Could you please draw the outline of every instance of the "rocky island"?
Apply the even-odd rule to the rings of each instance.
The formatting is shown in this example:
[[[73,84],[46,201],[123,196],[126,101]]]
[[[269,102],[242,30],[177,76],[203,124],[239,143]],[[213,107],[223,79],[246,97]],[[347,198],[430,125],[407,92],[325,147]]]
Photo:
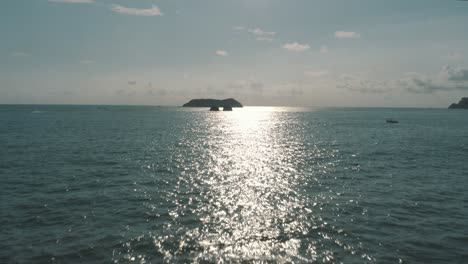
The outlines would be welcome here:
[[[217,107],[240,108],[244,106],[241,103],[236,100],[232,98],[228,98],[228,99],[221,100],[213,99],[193,99],[189,101],[189,102],[183,105],[183,107]]]
[[[458,104],[456,103],[451,104],[449,107],[449,109],[468,109],[468,97],[463,97],[459,102]]]

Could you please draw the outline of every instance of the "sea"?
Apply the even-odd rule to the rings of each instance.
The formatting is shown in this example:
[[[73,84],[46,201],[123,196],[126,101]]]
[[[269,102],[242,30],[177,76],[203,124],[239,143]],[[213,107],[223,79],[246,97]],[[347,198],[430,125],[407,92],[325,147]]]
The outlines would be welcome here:
[[[146,106],[1,105],[0,113],[0,263],[468,263],[468,110],[382,108],[311,108],[247,107],[229,112],[211,112],[206,109]],[[390,117],[400,123],[386,123]]]

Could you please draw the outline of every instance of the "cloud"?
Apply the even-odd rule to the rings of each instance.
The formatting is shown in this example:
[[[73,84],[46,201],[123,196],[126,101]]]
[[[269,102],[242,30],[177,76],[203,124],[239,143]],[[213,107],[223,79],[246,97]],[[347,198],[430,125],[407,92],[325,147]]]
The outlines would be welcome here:
[[[228,56],[229,55],[228,52],[227,52],[224,50],[216,50],[216,55],[221,56]]]
[[[439,73],[433,76],[428,76],[418,73],[406,73],[401,78],[394,80],[384,81],[370,80],[362,79],[356,76],[344,74],[338,77],[336,87],[340,89],[344,89],[356,92],[367,93],[386,93],[395,90],[401,90],[412,93],[433,93],[441,91],[468,91],[468,68],[445,66]]]
[[[328,51],[329,51],[327,46],[326,45],[322,45],[320,49],[320,53],[328,53]]]
[[[440,91],[452,91],[459,90],[468,91],[468,68],[459,67],[455,68],[450,66],[446,66],[434,77],[429,77],[421,74],[415,73],[408,73],[401,79],[397,82],[405,89],[410,92],[417,93],[432,93]]]
[[[335,33],[335,37],[341,39],[351,39],[360,38],[360,34],[355,32],[340,31],[336,31]]]
[[[416,73],[406,73],[402,79],[398,80],[398,84],[404,89],[409,92],[414,93],[433,93],[439,91],[449,91],[459,89],[463,88],[456,85],[454,87],[452,83],[446,82],[441,82],[435,79],[433,79],[424,75]]]
[[[160,16],[164,14],[161,11],[156,5],[152,5],[152,7],[147,9],[130,8],[115,4],[114,3],[111,7],[111,11],[122,14],[137,16]]]
[[[311,48],[310,47],[308,44],[302,44],[295,42],[292,43],[287,43],[283,45],[283,48],[289,51],[299,52],[303,52]]]
[[[50,2],[60,3],[64,3],[81,4],[90,4],[95,3],[95,0],[47,0]]]
[[[442,76],[445,76],[448,80],[458,82],[463,82],[468,81],[468,69],[466,68],[458,67],[460,68],[453,68],[450,66],[445,66],[441,72]]]
[[[258,27],[254,28],[248,28],[241,26],[237,26],[233,28],[235,29],[233,30],[242,31],[246,31],[251,34],[255,36],[257,41],[261,41],[270,42],[274,41],[274,37],[276,34],[276,32],[271,31],[267,31],[262,29]]]
[[[14,52],[10,55],[14,57],[24,57],[29,56],[29,54],[24,52]]]
[[[92,64],[95,62],[92,60],[80,60],[79,63],[82,64]]]
[[[319,71],[305,71],[304,74],[306,76],[313,77],[317,78],[325,76],[330,74],[330,72],[328,71],[323,70]]]
[[[258,36],[275,36],[276,34],[276,32],[267,31],[261,30],[263,29],[256,27],[258,28],[251,28],[247,29],[248,32]]]
[[[386,93],[391,91],[395,87],[392,81],[386,81],[368,80],[359,78],[359,77],[347,74],[342,74],[337,81],[336,87],[339,89],[343,89],[355,92],[366,93]]]

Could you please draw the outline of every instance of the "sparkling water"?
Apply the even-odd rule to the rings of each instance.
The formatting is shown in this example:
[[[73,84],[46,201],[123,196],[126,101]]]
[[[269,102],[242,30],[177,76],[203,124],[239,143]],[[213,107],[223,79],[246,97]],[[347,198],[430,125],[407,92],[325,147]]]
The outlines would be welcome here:
[[[7,263],[285,263],[468,263],[468,111],[439,109],[327,108],[320,109],[247,107],[229,112],[210,112],[206,110],[175,107],[87,106],[26,106],[0,106],[0,188],[1,210],[0,263]],[[385,123],[388,118],[399,120],[398,124]]]

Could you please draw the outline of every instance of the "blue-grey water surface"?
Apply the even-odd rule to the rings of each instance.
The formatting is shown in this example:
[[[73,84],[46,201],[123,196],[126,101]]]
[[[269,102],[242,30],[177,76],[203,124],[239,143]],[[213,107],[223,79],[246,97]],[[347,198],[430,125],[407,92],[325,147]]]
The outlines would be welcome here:
[[[88,106],[0,106],[0,216],[1,222],[0,263],[309,263],[468,263],[468,111],[440,109],[400,109],[334,108],[314,109],[249,107],[228,112],[210,112],[205,109],[192,109],[171,107]],[[400,120],[399,124],[386,124],[386,117]]]

